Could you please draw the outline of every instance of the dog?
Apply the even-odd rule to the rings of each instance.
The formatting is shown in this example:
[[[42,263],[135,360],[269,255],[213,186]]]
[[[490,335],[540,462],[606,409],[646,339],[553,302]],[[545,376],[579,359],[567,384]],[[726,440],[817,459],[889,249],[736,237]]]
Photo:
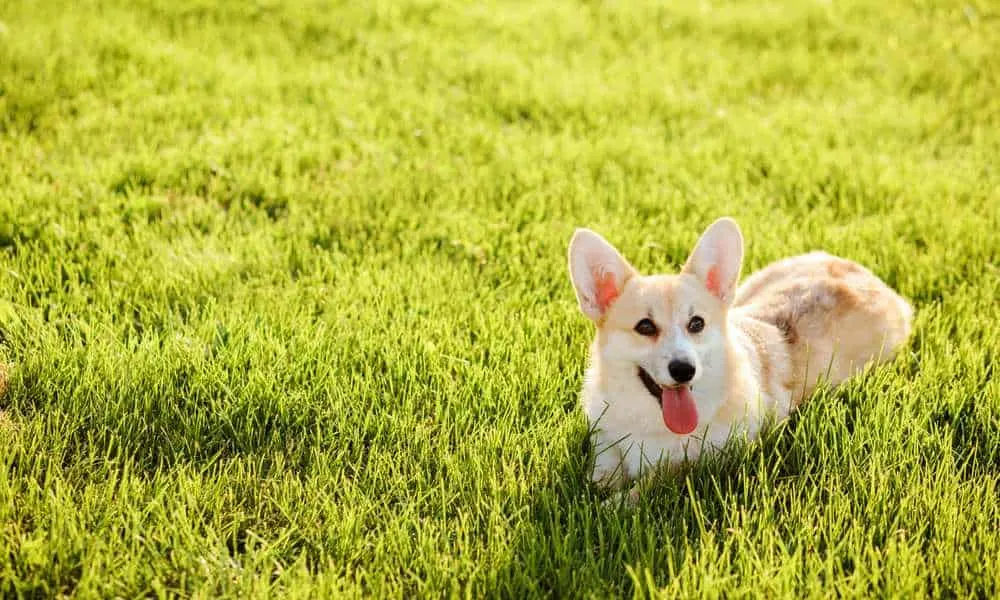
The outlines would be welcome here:
[[[721,448],[735,435],[754,441],[768,423],[779,423],[809,397],[824,379],[834,386],[872,365],[891,361],[910,336],[914,311],[911,305],[869,270],[852,261],[818,251],[780,260],[751,275],[739,287],[745,240],[735,220],[723,216],[705,229],[679,274],[640,275],[612,244],[591,229],[577,228],[569,244],[569,272],[580,310],[597,326],[579,399],[590,424],[590,444],[593,454],[590,479],[601,489],[620,489],[663,467],[673,468]]]

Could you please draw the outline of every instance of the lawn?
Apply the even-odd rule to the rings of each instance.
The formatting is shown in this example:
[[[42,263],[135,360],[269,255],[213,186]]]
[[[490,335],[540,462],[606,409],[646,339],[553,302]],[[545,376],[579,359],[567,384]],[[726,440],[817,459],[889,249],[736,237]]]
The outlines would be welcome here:
[[[740,1],[662,2],[643,0],[280,2],[4,0],[0,13],[0,596],[356,597],[877,596],[991,597],[1000,594],[1000,386],[994,372],[1000,345],[1000,8],[989,2]],[[837,389],[823,389],[792,419],[764,437],[657,484],[635,509],[607,506],[587,482],[583,449],[587,426],[576,400],[593,327],[577,309],[566,266],[566,244],[577,225],[600,231],[644,272],[676,270],[705,225],[723,214],[738,219],[748,243],[744,274],[785,255],[821,248],[861,262],[914,302],[916,331],[899,359]]]

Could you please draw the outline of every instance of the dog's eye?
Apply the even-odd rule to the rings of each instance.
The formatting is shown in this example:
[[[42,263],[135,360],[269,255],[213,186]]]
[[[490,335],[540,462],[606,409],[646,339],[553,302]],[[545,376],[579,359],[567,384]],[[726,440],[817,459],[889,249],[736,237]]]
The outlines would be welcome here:
[[[649,318],[644,318],[637,323],[634,330],[641,335],[646,336],[654,336],[659,332],[656,326]]]
[[[704,319],[699,316],[693,316],[689,321],[687,325],[687,330],[691,333],[698,333],[702,331],[705,324]]]

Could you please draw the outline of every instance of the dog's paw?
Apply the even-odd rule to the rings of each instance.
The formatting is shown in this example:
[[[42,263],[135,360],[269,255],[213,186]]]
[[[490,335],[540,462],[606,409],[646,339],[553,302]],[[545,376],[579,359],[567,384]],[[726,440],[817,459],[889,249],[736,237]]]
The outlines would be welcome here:
[[[618,490],[602,503],[605,507],[617,507],[634,508],[638,503],[640,498],[639,485],[637,483],[627,490],[623,488]]]
[[[621,487],[623,481],[622,470],[618,465],[612,466],[601,465],[599,464],[595,466],[590,475],[591,482],[600,489],[605,490],[609,490]]]
[[[619,488],[623,486],[627,479],[624,466],[618,457],[617,452],[611,451],[607,451],[596,456],[592,468],[590,475],[591,482],[599,488],[603,490],[609,490]]]

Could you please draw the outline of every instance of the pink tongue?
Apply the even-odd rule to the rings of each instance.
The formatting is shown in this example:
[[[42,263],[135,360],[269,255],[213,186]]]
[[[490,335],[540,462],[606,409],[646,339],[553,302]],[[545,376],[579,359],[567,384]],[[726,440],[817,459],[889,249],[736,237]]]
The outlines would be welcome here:
[[[677,434],[689,434],[696,428],[698,420],[697,409],[693,398],[687,386],[676,388],[664,388],[661,393],[662,414],[664,423],[671,431]]]

